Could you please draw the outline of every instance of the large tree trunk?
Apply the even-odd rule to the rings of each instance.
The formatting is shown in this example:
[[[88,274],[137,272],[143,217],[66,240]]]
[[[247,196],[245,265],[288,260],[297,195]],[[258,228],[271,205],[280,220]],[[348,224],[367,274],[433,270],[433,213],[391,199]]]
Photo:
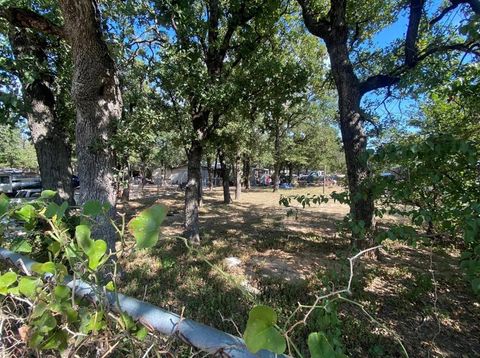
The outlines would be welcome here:
[[[235,200],[239,200],[241,195],[242,186],[242,166],[241,155],[237,153],[235,164],[235,173],[236,179],[235,186],[236,184],[235,196]]]
[[[207,156],[207,161],[208,179],[208,187],[210,191],[213,189],[213,172],[211,158],[210,156]]]
[[[243,165],[243,178],[245,190],[249,190],[250,188],[250,170],[251,172],[250,158],[249,156],[245,156],[244,158]]]
[[[55,109],[56,101],[54,91],[54,78],[47,65],[47,54],[45,50],[47,43],[42,35],[23,29],[10,31],[10,42],[17,61],[32,61],[30,70],[36,71],[31,82],[22,67],[18,69],[23,89],[23,95],[27,110],[26,115],[39,166],[43,189],[49,189],[57,191],[57,202],[66,201],[74,205],[71,177],[71,148],[68,142],[67,124],[62,121],[58,116]]]
[[[274,150],[274,164],[273,183],[274,185],[273,190],[274,192],[278,191],[280,182],[280,164],[281,166],[280,159],[280,129],[277,124],[275,128]]]
[[[219,154],[219,158],[221,169],[222,178],[223,192],[224,202],[225,204],[229,204],[232,202],[230,194],[229,185],[230,174],[230,170],[226,162],[226,159],[224,154],[221,150]]]
[[[340,125],[345,153],[348,179],[348,185],[351,203],[350,204],[350,212],[352,219],[363,222],[367,231],[374,229],[374,203],[371,191],[366,182],[370,174],[368,168],[365,153],[367,144],[367,140],[363,126],[364,120],[360,106],[361,96],[359,82],[355,75],[351,64],[348,57],[348,51],[346,43],[336,43],[333,41],[326,41],[331,63],[333,76],[336,83],[339,99]],[[363,242],[358,242],[359,246],[363,247],[372,243],[367,240],[363,240]]]
[[[213,181],[215,181],[215,182],[212,187],[217,185],[216,181],[218,180],[218,169],[217,171],[218,163],[218,151],[215,156],[215,159],[213,173]]]
[[[194,139],[188,152],[188,180],[185,191],[185,234],[189,241],[196,244],[200,243],[199,224],[199,209],[201,178],[201,168],[202,146],[200,141]]]
[[[102,35],[100,17],[96,0],[61,0],[60,4],[64,20],[66,34],[71,45],[74,67],[72,86],[72,96],[75,103],[77,112],[76,135],[76,145],[78,160],[78,174],[80,181],[80,199],[81,203],[91,200],[96,200],[109,204],[111,208],[106,216],[99,216],[96,221],[94,235],[105,240],[109,250],[115,251],[115,243],[116,233],[110,221],[114,216],[116,200],[113,172],[114,162],[109,142],[112,136],[116,124],[122,113],[122,98],[114,62],[110,55]]]

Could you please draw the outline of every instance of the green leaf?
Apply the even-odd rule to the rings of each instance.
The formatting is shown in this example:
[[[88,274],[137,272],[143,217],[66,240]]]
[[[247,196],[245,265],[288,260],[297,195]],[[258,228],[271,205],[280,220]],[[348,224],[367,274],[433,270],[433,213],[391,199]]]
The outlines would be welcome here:
[[[106,252],[107,250],[107,245],[105,241],[103,240],[95,240],[93,245],[91,249],[87,254],[89,258],[89,268],[93,270],[94,270],[99,266],[100,262],[100,261]]]
[[[43,199],[50,199],[54,197],[57,193],[56,191],[50,190],[45,190],[41,192],[41,196],[39,196]]]
[[[110,291],[114,291],[115,289],[113,281],[109,281],[105,286],[106,290]]]
[[[7,293],[8,293],[15,296],[20,296],[21,294],[19,290],[19,287],[17,286],[12,287],[8,288]]]
[[[102,211],[102,204],[97,200],[91,200],[86,202],[83,206],[83,214],[87,216],[91,216],[93,217],[99,215]]]
[[[51,253],[55,255],[60,252],[61,247],[59,243],[55,241],[53,241],[48,247],[48,249]]]
[[[29,253],[32,251],[32,247],[28,241],[24,239],[20,239],[22,240],[15,241],[10,248],[12,251],[22,253]]]
[[[57,325],[57,321],[49,311],[44,311],[41,317],[33,322],[33,325],[37,327],[39,331],[45,333],[49,332],[54,329]]]
[[[146,338],[148,334],[148,330],[144,327],[141,327],[135,334],[136,338],[142,341]]]
[[[75,237],[80,248],[88,255],[88,253],[92,248],[93,244],[93,240],[89,237],[91,237],[91,232],[90,228],[86,225],[77,225],[76,228],[75,233]]]
[[[91,232],[90,228],[86,225],[83,224],[76,227],[75,236],[77,240],[78,245],[89,258],[89,266],[91,269],[95,269],[99,266],[101,258],[103,257],[107,249],[107,245],[105,241],[101,240],[95,240],[95,241],[91,239]]]
[[[6,295],[8,287],[10,286],[17,281],[17,274],[14,272],[10,271],[0,276],[0,294]]]
[[[49,261],[48,262],[42,263],[34,263],[31,268],[33,272],[40,273],[38,274],[53,273],[51,274],[55,273],[56,268],[54,263]]]
[[[57,219],[62,219],[64,217],[65,213],[69,206],[68,202],[64,201],[59,208],[56,215],[57,215]]]
[[[134,328],[135,327],[135,323],[131,316],[125,313],[122,313],[121,316],[121,322],[122,322],[124,326],[123,328],[127,330],[130,330]]]
[[[9,199],[4,193],[0,194],[0,217],[4,215],[7,212],[9,204]]]
[[[61,330],[58,330],[55,332],[45,340],[45,343],[40,348],[44,350],[51,349],[62,351],[66,349],[68,340],[68,335],[65,331]]]
[[[53,216],[57,215],[57,213],[60,207],[54,202],[50,202],[47,207],[45,212],[45,216],[48,218],[52,218]]]
[[[55,298],[59,301],[63,300],[63,299],[71,297],[70,296],[70,288],[64,285],[57,285],[54,289]]]
[[[81,317],[80,331],[85,334],[89,334],[92,330],[95,333],[99,331],[105,327],[105,323],[103,319],[103,311],[93,312],[93,313],[82,308],[78,315]]]
[[[47,304],[44,302],[38,302],[34,307],[31,314],[31,318],[34,319],[42,316],[43,314],[47,308]]]
[[[243,337],[248,348],[251,352],[255,353],[262,349],[266,349],[278,354],[280,354],[284,352],[286,348],[285,338],[283,337],[275,326],[277,321],[277,316],[274,310],[267,306],[256,306],[249,312],[249,318],[247,322],[247,326]]]
[[[35,209],[31,204],[30,206],[29,204],[24,206],[15,212],[16,216],[19,220],[23,221],[28,225],[24,226],[28,229],[32,229],[35,226],[37,214]]]
[[[38,348],[42,342],[43,340],[44,334],[41,332],[37,330],[38,331],[34,331],[31,335],[28,342],[29,346],[33,348]]]
[[[36,289],[39,284],[40,281],[36,278],[30,277],[23,277],[19,280],[18,289],[19,287],[19,292],[29,298],[33,298],[36,294]]]
[[[64,312],[67,317],[67,320],[71,323],[77,323],[78,319],[78,312],[71,307],[71,305],[63,305],[62,308],[62,312]]]
[[[60,206],[53,202],[49,203],[46,209],[45,216],[48,218],[52,218],[56,215],[57,219],[62,219],[68,206],[68,202],[63,202],[61,206]]]
[[[160,227],[167,214],[167,208],[163,205],[155,205],[143,211],[136,217],[129,222],[128,226],[129,232],[133,235],[137,242],[137,246],[139,249],[148,248],[154,246],[158,240]]]
[[[341,353],[337,353],[330,344],[327,339],[323,332],[312,332],[308,337],[307,341],[311,357],[312,358],[346,358],[347,356]]]

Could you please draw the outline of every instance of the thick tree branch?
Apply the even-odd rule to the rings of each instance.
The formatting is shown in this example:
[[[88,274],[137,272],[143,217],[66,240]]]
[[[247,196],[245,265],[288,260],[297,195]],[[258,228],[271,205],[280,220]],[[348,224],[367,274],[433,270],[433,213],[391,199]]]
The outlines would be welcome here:
[[[11,7],[4,9],[0,10],[0,17],[5,18],[8,22],[17,27],[24,28],[29,28],[37,30],[42,32],[46,34],[57,36],[61,38],[65,38],[65,33],[63,27],[56,25],[49,20],[42,16],[30,10],[19,8]]]
[[[380,74],[372,76],[368,78],[360,84],[360,92],[362,96],[368,92],[397,84],[400,80],[401,76],[419,64],[423,60],[432,55],[444,52],[453,51],[461,51],[471,53],[478,55],[478,48],[479,44],[474,42],[450,44],[435,46],[430,46],[421,54],[418,53],[417,45],[419,33],[419,27],[423,11],[425,0],[411,0],[409,5],[410,11],[408,26],[405,41],[405,56],[403,64],[387,74]],[[471,0],[461,0],[458,2],[469,1]]]
[[[470,41],[471,42],[461,43],[449,44],[437,46],[433,46],[429,47],[426,51],[418,55],[417,59],[417,63],[432,55],[440,53],[448,52],[453,51],[458,51],[472,54],[476,56],[480,57],[480,44],[476,42]]]
[[[411,0],[409,6],[410,8],[410,12],[408,25],[405,42],[405,65],[408,67],[412,67],[416,65],[417,45],[418,36],[419,32],[419,27],[422,15],[425,0]]]
[[[429,57],[436,54],[445,53],[452,51],[458,51],[472,54],[476,56],[480,57],[480,44],[473,42],[469,42],[465,43],[459,43],[429,47],[425,52],[417,55],[413,64],[409,66],[403,65],[396,68],[388,74],[381,74],[372,76],[360,83],[360,92],[362,96],[371,91],[397,84],[400,80],[402,75],[403,75],[424,60]]]
[[[432,26],[442,20],[444,16],[445,16],[450,12],[458,7],[459,5],[464,4],[468,4],[476,15],[480,15],[480,0],[450,0],[450,5],[446,7],[435,17],[431,20],[430,20],[429,24]]]
[[[310,0],[297,0],[302,9],[302,14],[304,21],[305,25],[310,32],[314,35],[321,38],[325,38],[329,35],[331,30],[329,22],[325,18],[321,18],[318,14],[315,14],[312,8],[312,4]]]
[[[361,95],[362,95],[368,92],[382,88],[391,86],[397,84],[400,80],[400,76],[396,76],[379,74],[380,75],[375,75],[368,78],[364,81],[360,83],[360,91]]]
[[[432,26],[438,22],[442,20],[441,19],[451,11],[455,9],[461,4],[463,3],[462,1],[454,0],[452,0],[450,5],[446,7],[441,11],[439,15],[438,15],[429,22],[430,25]]]

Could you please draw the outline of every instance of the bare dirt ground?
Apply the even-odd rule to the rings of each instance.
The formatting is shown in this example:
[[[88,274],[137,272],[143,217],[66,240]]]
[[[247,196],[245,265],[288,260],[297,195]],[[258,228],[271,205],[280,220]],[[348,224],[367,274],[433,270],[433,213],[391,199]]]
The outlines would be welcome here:
[[[127,277],[124,292],[177,312],[183,311],[186,316],[235,334],[244,329],[248,312],[254,304],[263,303],[275,308],[284,321],[299,303],[310,305],[318,294],[345,287],[348,277],[347,258],[352,255],[349,239],[339,234],[337,228],[349,207],[332,201],[322,205],[298,210],[297,215],[287,216],[288,209],[278,204],[281,194],[286,195],[311,193],[322,194],[322,188],[304,188],[273,193],[268,189],[256,189],[242,194],[241,198],[230,205],[222,204],[222,190],[205,191],[200,219],[202,238],[202,247],[192,252],[176,237],[182,234],[183,212],[183,192],[146,187],[145,198],[133,200],[118,208],[129,216],[156,202],[166,204],[170,211],[162,231],[162,239],[154,249],[137,253],[135,259],[125,262]],[[317,309],[305,327],[301,327],[293,336],[303,352],[307,350],[305,342],[309,332],[322,331],[338,340],[338,347],[352,357],[400,357],[399,339],[411,357],[480,357],[480,305],[478,299],[473,296],[459,268],[460,249],[454,245],[412,247],[401,242],[386,242],[378,260],[363,259],[357,267],[351,299],[362,305],[364,310],[377,322],[372,321],[358,305],[343,303],[337,305],[338,315]],[[380,224],[387,226],[399,218],[387,217]],[[327,193],[341,190],[341,188],[328,188]],[[177,355],[186,355],[180,350]],[[209,263],[221,269],[212,268]]]

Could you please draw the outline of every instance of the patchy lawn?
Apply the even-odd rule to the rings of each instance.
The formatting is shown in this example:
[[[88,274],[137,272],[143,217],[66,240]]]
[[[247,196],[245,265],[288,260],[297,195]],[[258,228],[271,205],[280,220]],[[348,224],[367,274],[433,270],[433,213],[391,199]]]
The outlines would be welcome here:
[[[121,291],[178,313],[184,310],[185,316],[237,335],[244,329],[249,311],[254,304],[262,303],[274,307],[279,314],[279,325],[283,325],[299,303],[312,304],[316,295],[346,286],[349,272],[346,258],[352,255],[348,239],[337,234],[336,227],[348,210],[347,206],[331,202],[318,207],[300,209],[297,216],[287,216],[288,209],[278,205],[280,194],[322,193],[322,188],[287,190],[274,193],[266,189],[258,189],[242,194],[241,199],[230,205],[223,205],[221,188],[205,192],[200,220],[203,244],[191,252],[177,236],[181,235],[183,219],[183,192],[158,190],[152,187],[146,189],[146,198],[133,200],[118,209],[130,215],[156,202],[164,203],[171,208],[162,232],[162,239],[154,249],[137,253],[135,258],[123,262],[127,274]],[[364,259],[357,266],[351,299],[360,304],[378,322],[373,322],[358,305],[337,301],[330,303],[327,311],[316,308],[305,326],[298,326],[292,337],[303,353],[307,352],[306,341],[309,332],[324,331],[336,346],[352,357],[401,357],[399,338],[411,357],[480,357],[480,305],[478,299],[473,296],[459,269],[460,250],[455,247],[411,247],[399,242],[387,242],[377,261]],[[188,356],[187,351],[178,346],[177,355]],[[388,216],[382,223],[387,225],[397,219]],[[303,317],[300,312],[287,327]],[[209,263],[213,264],[220,269],[212,268]]]

